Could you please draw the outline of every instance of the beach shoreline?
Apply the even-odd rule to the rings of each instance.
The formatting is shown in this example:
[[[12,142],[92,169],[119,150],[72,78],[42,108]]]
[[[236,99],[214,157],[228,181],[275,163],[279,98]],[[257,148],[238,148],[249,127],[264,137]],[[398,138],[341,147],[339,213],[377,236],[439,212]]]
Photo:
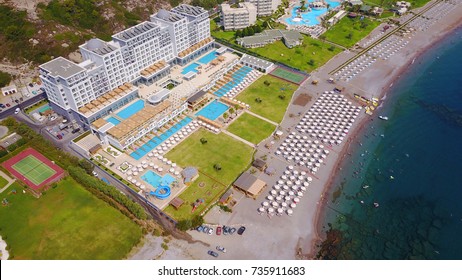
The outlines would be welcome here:
[[[452,16],[437,22],[433,28],[440,32],[436,37],[434,33],[430,33],[425,37],[432,40],[410,55],[408,55],[406,60],[402,61],[401,65],[395,74],[386,79],[378,97],[381,102],[385,102],[383,98],[393,91],[393,87],[407,72],[411,70],[415,62],[431,50],[441,42],[445,40],[456,32],[462,25],[462,14],[456,15],[453,10]],[[338,176],[342,166],[346,163],[345,159],[348,151],[352,148],[351,145],[357,138],[361,136],[366,125],[372,121],[373,116],[363,115],[359,122],[346,141],[338,155],[333,170],[329,179],[325,184],[323,191],[323,196],[316,210],[314,225],[315,229],[314,236],[311,242],[308,258],[312,259],[316,257],[318,247],[325,238],[325,233],[322,228],[323,224],[323,220],[328,204],[328,197],[324,194],[328,194],[332,190],[334,181]],[[462,10],[459,5],[455,10]],[[439,28],[442,24],[444,29]],[[418,35],[427,35],[422,33]]]

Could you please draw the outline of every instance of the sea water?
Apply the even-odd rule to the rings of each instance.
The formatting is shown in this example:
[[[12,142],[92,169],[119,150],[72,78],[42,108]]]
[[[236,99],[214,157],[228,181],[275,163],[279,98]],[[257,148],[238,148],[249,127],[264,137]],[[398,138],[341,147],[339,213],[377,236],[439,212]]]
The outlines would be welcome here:
[[[333,229],[330,236],[340,241],[335,246],[325,241],[323,255],[327,258],[356,259],[462,259],[462,37],[462,29],[459,29],[412,64],[409,71],[387,93],[385,101],[352,144],[330,191],[322,228],[324,232]],[[390,117],[388,121],[378,119],[378,114]]]

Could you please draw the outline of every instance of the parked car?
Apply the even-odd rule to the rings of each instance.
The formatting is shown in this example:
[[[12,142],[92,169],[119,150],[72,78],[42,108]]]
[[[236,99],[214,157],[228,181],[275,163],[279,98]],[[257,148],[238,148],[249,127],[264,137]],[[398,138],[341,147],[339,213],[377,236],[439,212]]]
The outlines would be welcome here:
[[[98,173],[97,173],[94,171],[92,171],[92,174],[96,177],[98,177]]]
[[[199,226],[199,228],[198,226],[196,230],[199,232],[202,232],[203,230],[203,226]]]
[[[209,229],[209,227],[205,226],[204,225],[203,231],[204,233],[208,233]]]
[[[222,229],[219,225],[216,229],[216,233],[217,235],[221,235],[222,231]]]
[[[20,108],[16,108],[14,113],[17,114],[20,112]]]
[[[231,234],[231,235],[235,233],[236,232],[236,228],[232,227],[234,228],[229,229],[229,234]]]
[[[229,233],[229,227],[227,226],[223,226],[223,233],[224,235],[228,235]]]
[[[216,249],[221,252],[226,253],[226,249],[224,247],[220,246],[216,246]]]
[[[245,232],[246,228],[245,226],[241,226],[238,230],[237,232],[240,236],[241,235]]]
[[[107,184],[110,185],[110,183],[106,178],[102,177],[101,180]]]
[[[75,128],[77,129],[74,129],[70,132],[73,134],[74,134],[80,131],[80,128]]]
[[[2,103],[0,103],[0,108],[5,108],[6,106]]]
[[[33,83],[29,83],[29,85],[28,83],[29,87],[33,87],[34,86]]]
[[[8,103],[6,103],[6,107],[10,107],[11,105]]]
[[[56,137],[61,140],[63,137],[61,134],[57,134]]]
[[[208,235],[212,235],[213,233],[213,228],[209,228],[208,233]]]
[[[216,258],[217,256],[218,258],[218,253],[215,252],[211,250],[210,251],[209,249],[208,254]]]

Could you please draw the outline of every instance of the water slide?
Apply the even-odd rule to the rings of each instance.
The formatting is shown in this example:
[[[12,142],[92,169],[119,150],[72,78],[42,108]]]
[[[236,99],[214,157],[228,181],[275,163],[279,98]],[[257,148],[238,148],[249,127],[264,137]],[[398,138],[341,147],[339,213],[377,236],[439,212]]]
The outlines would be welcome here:
[[[171,191],[170,187],[166,186],[159,186],[155,191],[151,191],[150,194],[151,195],[156,197],[157,198],[162,200],[167,198],[170,196],[171,192]]]

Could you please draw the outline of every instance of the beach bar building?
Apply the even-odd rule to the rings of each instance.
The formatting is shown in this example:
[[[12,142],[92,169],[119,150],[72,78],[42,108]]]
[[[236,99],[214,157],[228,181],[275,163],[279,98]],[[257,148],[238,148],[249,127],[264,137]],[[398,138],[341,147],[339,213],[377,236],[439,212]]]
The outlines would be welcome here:
[[[248,196],[252,198],[256,199],[258,196],[263,190],[267,185],[266,182],[263,181],[259,179],[255,176],[249,173],[243,173],[233,184],[234,187],[239,190],[243,192]]]

